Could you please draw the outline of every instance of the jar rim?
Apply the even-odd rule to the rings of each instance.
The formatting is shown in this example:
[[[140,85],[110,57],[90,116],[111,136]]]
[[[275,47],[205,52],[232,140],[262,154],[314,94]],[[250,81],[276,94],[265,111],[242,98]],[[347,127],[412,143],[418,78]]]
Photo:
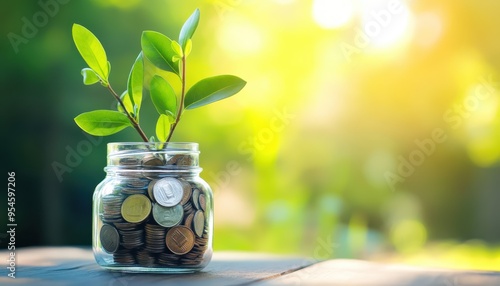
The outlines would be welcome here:
[[[112,142],[107,144],[108,150],[119,150],[123,148],[130,149],[134,147],[138,149],[145,148],[155,150],[167,150],[190,151],[195,151],[193,152],[199,151],[199,144],[194,142],[170,142],[166,143],[162,142]]]

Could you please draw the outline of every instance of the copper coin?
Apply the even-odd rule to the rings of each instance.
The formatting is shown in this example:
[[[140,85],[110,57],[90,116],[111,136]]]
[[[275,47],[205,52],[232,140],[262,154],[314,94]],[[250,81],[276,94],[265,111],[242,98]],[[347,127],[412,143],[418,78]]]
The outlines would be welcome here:
[[[191,198],[192,192],[191,184],[188,182],[183,180],[179,180],[179,181],[182,185],[183,189],[183,196],[180,203],[182,205],[186,204],[189,200]]]
[[[182,255],[188,253],[193,248],[195,240],[195,236],[191,229],[185,226],[175,226],[168,231],[166,237],[166,245],[171,252],[178,255]]]
[[[199,197],[199,204],[202,210],[205,211],[206,211],[206,199],[205,194],[200,194]]]
[[[164,161],[160,158],[157,156],[151,155],[147,155],[141,160],[141,164],[144,166],[160,166],[164,165]]]

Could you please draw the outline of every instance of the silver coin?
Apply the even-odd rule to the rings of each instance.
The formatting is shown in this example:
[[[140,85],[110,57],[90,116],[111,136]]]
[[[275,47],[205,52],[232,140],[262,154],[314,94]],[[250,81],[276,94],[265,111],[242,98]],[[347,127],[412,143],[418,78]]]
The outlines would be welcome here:
[[[178,225],[181,221],[183,217],[184,213],[182,205],[177,205],[173,207],[165,207],[158,204],[153,204],[153,216],[156,222],[160,225],[166,227],[172,227]]]
[[[168,207],[174,206],[178,204],[182,200],[183,194],[183,187],[181,183],[177,179],[171,178],[165,178],[158,180],[155,184],[153,188],[153,192],[154,198],[160,205]]]

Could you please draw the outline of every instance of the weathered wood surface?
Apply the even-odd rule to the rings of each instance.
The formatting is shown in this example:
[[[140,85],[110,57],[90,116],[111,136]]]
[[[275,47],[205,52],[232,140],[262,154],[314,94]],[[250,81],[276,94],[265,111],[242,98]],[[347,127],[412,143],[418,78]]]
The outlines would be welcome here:
[[[238,252],[215,252],[212,262],[200,273],[179,275],[157,274],[130,274],[110,272],[100,268],[95,262],[90,248],[64,247],[37,247],[17,250],[17,259],[16,279],[7,277],[7,270],[3,267],[0,285],[75,285],[98,286],[102,285],[117,286],[146,285],[309,285],[419,285],[500,285],[500,272],[460,271],[376,263],[357,260],[338,259],[315,263],[311,260],[302,258]],[[7,251],[0,252],[3,262],[8,258]]]
[[[294,270],[310,265],[313,261],[302,258],[277,256],[262,254],[255,254],[239,252],[223,252],[215,253],[211,262],[202,272],[191,274],[172,275],[166,274],[132,274],[113,272],[102,269],[95,261],[90,248],[61,247],[43,247],[39,248],[26,248],[18,250],[16,254],[17,259],[16,279],[7,277],[7,271],[5,267],[0,278],[0,285],[47,285],[56,286],[60,285],[111,286],[154,285],[243,285],[264,279],[269,279]],[[3,261],[7,260],[8,253],[2,250],[1,255]]]

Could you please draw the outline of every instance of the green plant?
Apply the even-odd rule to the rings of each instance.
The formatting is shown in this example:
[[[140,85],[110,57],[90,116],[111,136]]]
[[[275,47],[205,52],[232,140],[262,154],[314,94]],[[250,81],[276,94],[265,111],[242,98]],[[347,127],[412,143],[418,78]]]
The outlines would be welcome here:
[[[119,95],[114,91],[109,81],[109,77],[111,66],[107,59],[106,53],[101,43],[92,32],[80,25],[74,24],[72,28],[73,39],[78,50],[88,67],[82,70],[83,81],[86,86],[98,83],[106,87],[117,101],[117,110],[96,110],[80,114],[75,119],[76,124],[87,133],[97,136],[107,136],[118,132],[128,127],[133,127],[145,142],[150,141],[138,122],[145,85],[144,76],[146,64],[152,64],[157,68],[173,74],[180,80],[181,86],[179,95],[175,92],[172,84],[158,73],[154,73],[149,85],[149,90],[152,102],[159,114],[156,126],[156,135],[159,141],[169,142],[185,110],[197,108],[234,95],[244,87],[246,82],[238,77],[230,75],[223,75],[206,78],[199,81],[188,90],[186,88],[186,60],[192,49],[192,37],[199,23],[200,12],[197,8],[181,28],[178,41],[172,40],[168,37],[156,31],[143,31],[141,38],[141,50],[129,74],[126,91]],[[150,139],[154,142],[154,135]]]

